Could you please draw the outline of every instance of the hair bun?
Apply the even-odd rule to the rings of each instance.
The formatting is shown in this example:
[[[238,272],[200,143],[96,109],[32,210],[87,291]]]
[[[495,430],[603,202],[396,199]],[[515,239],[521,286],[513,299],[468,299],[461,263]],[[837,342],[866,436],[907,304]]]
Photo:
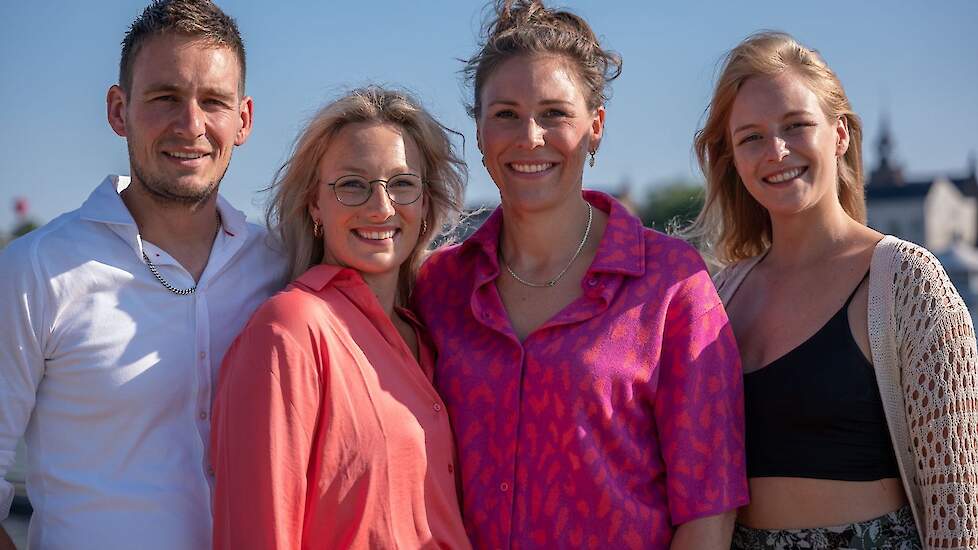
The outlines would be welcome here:
[[[584,87],[583,94],[592,110],[608,100],[607,85],[621,74],[622,61],[619,54],[602,48],[595,34],[585,20],[569,11],[547,8],[541,0],[496,0],[490,4],[494,13],[484,26],[484,41],[478,53],[467,60],[462,72],[474,88],[474,100],[467,110],[475,118],[481,110],[479,95],[486,79],[504,60],[521,55],[550,54],[563,56],[573,64]]]

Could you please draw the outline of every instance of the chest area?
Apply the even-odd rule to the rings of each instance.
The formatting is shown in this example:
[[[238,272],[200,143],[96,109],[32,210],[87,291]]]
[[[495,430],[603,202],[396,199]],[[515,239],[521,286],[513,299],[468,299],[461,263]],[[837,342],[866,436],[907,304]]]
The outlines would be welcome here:
[[[78,410],[97,415],[117,410],[143,410],[152,402],[164,408],[180,408],[192,397],[203,392],[208,396],[214,372],[224,350],[215,350],[210,337],[210,317],[205,303],[193,297],[144,292],[136,285],[125,284],[112,288],[91,288],[62,302],[50,327],[44,344],[45,374],[38,391],[40,403],[46,402],[45,397],[57,397],[58,401],[74,403]]]
[[[835,477],[857,475],[861,469],[873,470],[892,462],[892,454],[880,392],[872,365],[862,357],[854,341],[838,337],[848,329],[835,319],[807,343],[759,370],[745,375],[744,382],[748,467],[754,475],[791,475],[798,473],[829,479],[863,479],[856,477]],[[864,480],[879,478],[870,476]]]
[[[758,280],[744,282],[727,306],[727,312],[740,350],[744,372],[749,373],[761,369],[802,346],[810,345],[810,341],[831,324],[835,339],[854,340],[853,329],[859,327],[858,320],[851,327],[850,314],[860,315],[856,304],[849,304],[853,289],[848,287],[848,282],[826,281],[804,278],[793,280]],[[865,308],[862,309],[862,318],[865,325]]]
[[[435,382],[454,414],[485,418],[499,414],[510,419],[519,414],[565,417],[576,410],[600,420],[618,406],[634,406],[654,395],[659,362],[664,350],[665,314],[646,302],[613,301],[603,313],[578,320],[547,324],[536,329],[521,341],[511,328],[500,304],[463,304],[453,314],[456,321],[449,331],[431,327],[438,351]]]
[[[418,363],[406,351],[406,346],[389,346],[369,323],[353,323],[351,327],[332,329],[323,341],[330,360],[324,374],[324,435],[321,440],[323,458],[329,467],[350,473],[361,473],[389,464],[408,469],[425,464],[425,455],[447,464],[451,462],[453,445],[447,408]],[[361,345],[369,340],[372,345]]]
[[[558,281],[553,287],[531,287],[508,276],[502,276],[495,281],[503,311],[495,313],[505,316],[517,338],[522,341],[534,331],[544,325],[563,311],[568,310],[583,295],[579,285],[574,284],[572,280]],[[568,315],[574,315],[574,311],[568,311]]]

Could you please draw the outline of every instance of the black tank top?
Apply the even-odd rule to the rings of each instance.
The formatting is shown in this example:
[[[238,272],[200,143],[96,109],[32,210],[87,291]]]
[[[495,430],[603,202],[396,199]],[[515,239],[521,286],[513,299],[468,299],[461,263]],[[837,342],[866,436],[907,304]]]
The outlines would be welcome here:
[[[744,375],[747,465],[748,477],[782,476],[853,481],[869,481],[900,476],[872,364],[864,356],[853,338],[846,311],[862,280],[842,307],[816,334],[794,349],[762,368]]]

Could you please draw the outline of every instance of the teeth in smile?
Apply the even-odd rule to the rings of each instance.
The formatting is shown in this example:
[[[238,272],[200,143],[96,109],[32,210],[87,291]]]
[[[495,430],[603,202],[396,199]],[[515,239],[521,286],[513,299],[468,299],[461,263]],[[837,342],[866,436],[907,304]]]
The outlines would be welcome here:
[[[172,152],[168,152],[167,155],[182,159],[198,159],[206,155],[203,153],[194,153]]]
[[[796,178],[804,172],[804,168],[794,168],[769,177],[765,178],[766,181],[770,183],[779,183],[787,181]]]
[[[510,165],[515,171],[523,173],[535,173],[543,171],[548,169],[552,167],[553,163],[524,164],[517,164],[515,163]]]
[[[393,237],[395,233],[395,230],[380,231],[376,231],[356,230],[356,232],[360,237],[371,240],[380,240],[389,239]]]

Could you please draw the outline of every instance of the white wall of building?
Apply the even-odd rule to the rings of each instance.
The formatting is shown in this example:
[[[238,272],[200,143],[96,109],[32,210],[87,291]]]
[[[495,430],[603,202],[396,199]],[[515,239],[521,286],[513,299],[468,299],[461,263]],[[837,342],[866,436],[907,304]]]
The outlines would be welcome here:
[[[907,198],[903,199],[875,199],[867,205],[868,225],[881,233],[893,235],[926,247],[925,216],[924,202],[917,198]]]
[[[933,183],[925,200],[924,211],[926,247],[934,252],[944,250],[957,242],[963,242],[972,246],[976,245],[976,203],[974,198],[964,196],[955,185],[942,177]]]

